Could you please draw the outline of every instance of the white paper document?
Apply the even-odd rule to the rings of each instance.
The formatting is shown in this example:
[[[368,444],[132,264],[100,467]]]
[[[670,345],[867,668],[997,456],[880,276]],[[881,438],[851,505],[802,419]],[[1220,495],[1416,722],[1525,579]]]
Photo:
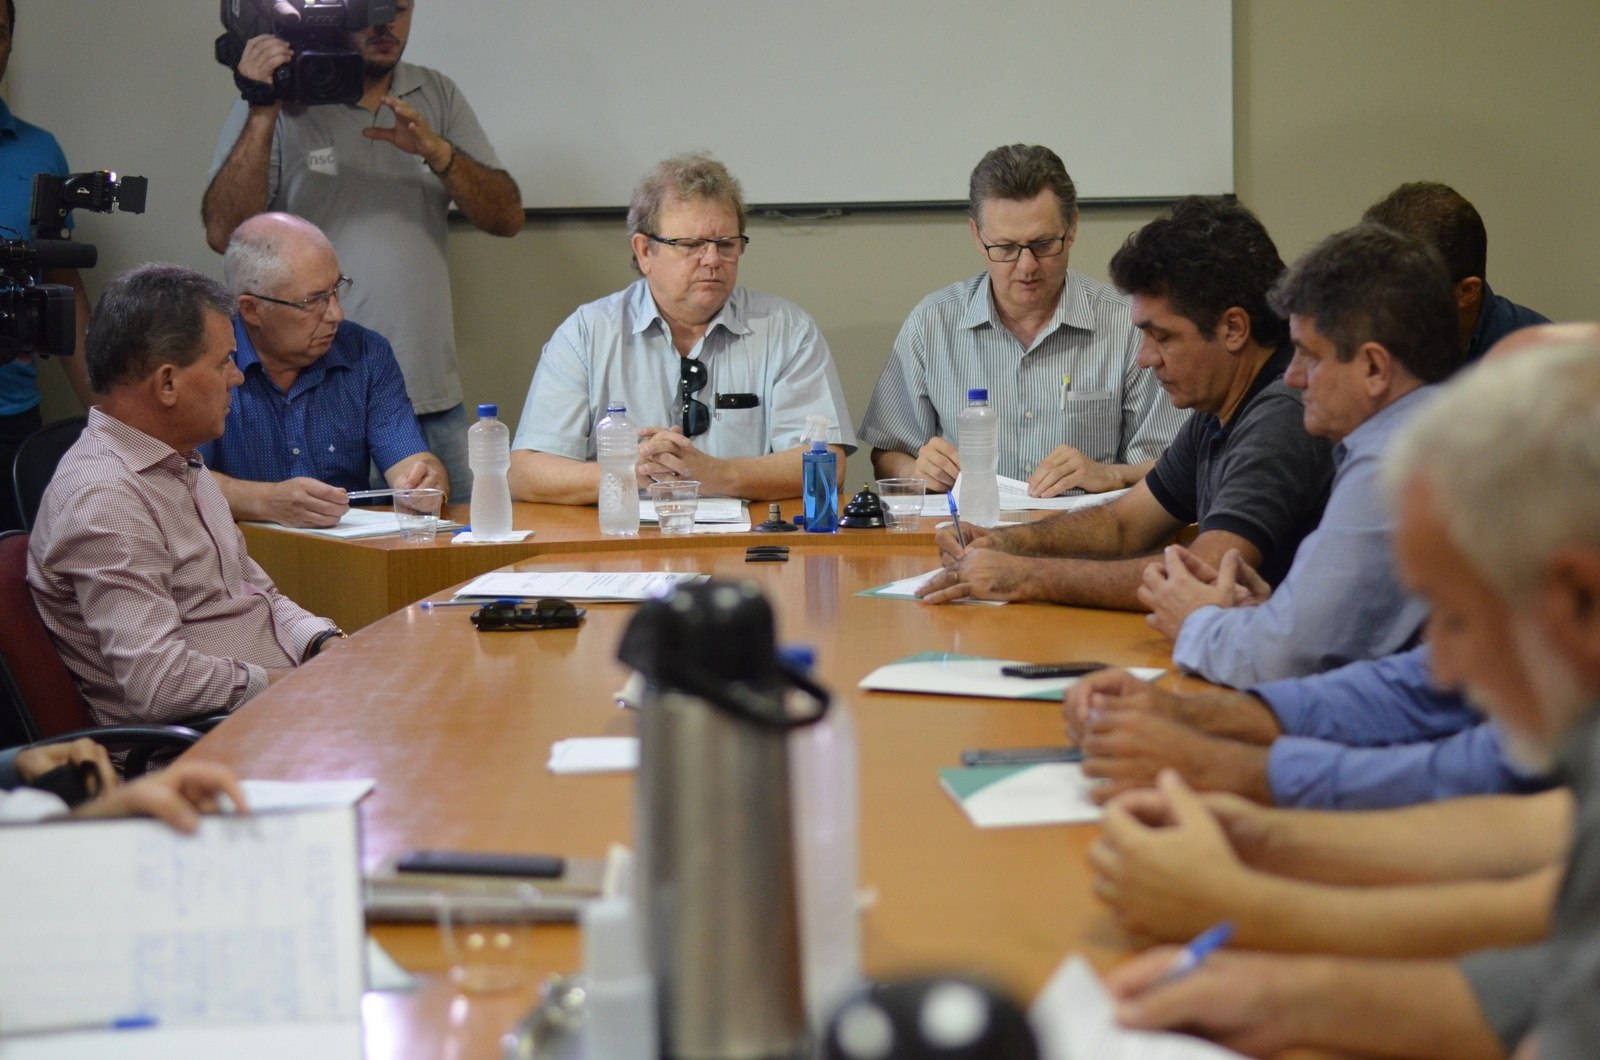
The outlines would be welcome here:
[[[0,829],[0,930],[8,957],[0,963],[0,1044],[14,1035],[61,1029],[102,1031],[125,1019],[153,1019],[155,1028],[117,1032],[116,1042],[152,1043],[172,1030],[231,1025],[316,1025],[334,1040],[348,1040],[348,1024],[360,1041],[360,1001],[365,979],[365,943],[356,809],[345,807],[296,812],[204,817],[197,835],[185,836],[153,820],[66,821]],[[50,1034],[16,1039],[16,1043],[42,1041]]]
[[[1240,1054],[1200,1039],[1175,1033],[1126,1030],[1116,1022],[1112,1000],[1090,965],[1081,955],[1072,955],[1063,962],[1036,998],[1029,1015],[1044,1060],[1238,1060]]]
[[[572,601],[644,601],[662,596],[676,586],[705,580],[707,575],[691,572],[498,572],[482,575],[467,584],[456,594],[455,599],[478,599],[558,597]]]
[[[1109,503],[1127,493],[1126,489],[1097,494],[1070,492],[1066,495],[1046,498],[1030,497],[1026,481],[1004,476],[997,476],[1000,511],[1030,511],[1034,510],[1067,511],[1086,509]],[[925,496],[923,512],[925,517],[949,517],[948,500],[945,494],[930,494]],[[954,491],[959,489],[960,475]]]
[[[862,591],[856,595],[900,599],[918,599],[917,590],[928,581],[941,573],[941,569],[937,568],[933,570]],[[961,604],[1002,605],[1007,601],[984,600],[968,597],[953,602]]]
[[[959,767],[939,770],[941,787],[953,798],[976,827],[993,828],[1080,823],[1100,820],[1102,810],[1091,798],[1092,781],[1085,777],[1080,763],[1037,763],[1032,765]]]
[[[593,738],[571,738],[558,741],[552,744],[547,767],[550,772],[558,774],[579,774],[634,771],[639,765],[639,741],[637,737],[597,737]]]
[[[393,511],[364,508],[349,508],[336,525],[330,528],[309,528],[289,527],[275,522],[255,522],[251,524],[296,533],[346,540],[400,533],[397,518]],[[463,524],[441,519],[437,528],[442,534],[460,528]]]
[[[695,523],[745,523],[748,529],[749,518],[746,502],[738,498],[712,497],[703,497],[699,499],[695,514]],[[640,519],[642,523],[655,523],[659,521],[653,501],[646,498],[640,498]]]
[[[976,697],[1060,701],[1063,692],[1080,680],[1075,677],[1033,679],[1007,676],[999,672],[1003,666],[1024,664],[1016,660],[995,659],[942,652],[925,652],[876,668],[859,682],[859,687],[869,690],[972,696]],[[1142,680],[1153,681],[1164,673],[1164,669],[1133,667],[1127,671]]]

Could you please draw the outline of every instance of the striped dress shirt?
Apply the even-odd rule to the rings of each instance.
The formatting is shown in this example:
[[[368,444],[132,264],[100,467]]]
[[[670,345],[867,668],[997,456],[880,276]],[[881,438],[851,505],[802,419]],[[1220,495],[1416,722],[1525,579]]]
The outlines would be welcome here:
[[[267,669],[286,669],[298,664],[313,636],[331,625],[279,594],[267,574],[249,557],[220,488],[195,454],[185,455],[95,407],[80,439],[64,456],[46,492],[30,543],[28,579],[43,619],[98,723],[166,723],[234,709],[268,686]]]
[[[1112,288],[1069,270],[1054,316],[1027,349],[1001,322],[995,309],[987,272],[927,296],[907,318],[872,396],[858,437],[872,447],[915,454],[930,438],[941,434],[959,447],[958,418],[969,388],[984,387],[997,414],[1000,474],[1025,480],[1045,456],[1064,443],[1101,463],[1137,463],[1158,457],[1188,415],[1170,404],[1153,375],[1135,364],[1140,335],[1132,325],[1128,299]]]

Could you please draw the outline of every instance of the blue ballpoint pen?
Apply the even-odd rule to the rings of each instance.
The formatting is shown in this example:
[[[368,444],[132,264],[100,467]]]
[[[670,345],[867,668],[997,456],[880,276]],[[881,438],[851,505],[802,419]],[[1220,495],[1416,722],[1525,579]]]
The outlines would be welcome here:
[[[963,550],[966,546],[956,500],[953,492],[947,494],[947,505],[953,521],[958,543]]]
[[[1182,949],[1168,968],[1151,986],[1161,986],[1183,977],[1198,969],[1209,954],[1227,944],[1234,932],[1234,926],[1231,921],[1223,921],[1203,932]]]

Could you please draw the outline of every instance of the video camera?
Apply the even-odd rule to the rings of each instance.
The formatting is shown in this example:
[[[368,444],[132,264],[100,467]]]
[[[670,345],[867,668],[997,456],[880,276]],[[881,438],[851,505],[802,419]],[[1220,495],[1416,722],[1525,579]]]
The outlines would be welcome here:
[[[359,102],[364,88],[364,67],[360,55],[346,47],[346,33],[396,20],[396,0],[292,0],[300,15],[297,21],[266,12],[257,0],[221,0],[221,16],[226,32],[214,42],[217,62],[234,70],[235,81],[250,103],[262,106],[277,101],[306,105]],[[271,86],[243,78],[236,70],[249,39],[271,33],[290,44],[294,58],[274,71]]]
[[[0,365],[23,355],[42,357],[72,355],[76,346],[76,297],[72,286],[40,283],[44,270],[55,268],[92,268],[98,259],[95,245],[66,241],[65,221],[71,210],[79,208],[108,213],[115,204],[124,212],[143,213],[148,181],[142,177],[121,177],[106,170],[66,176],[44,173],[35,175],[30,218],[31,240],[0,239]]]

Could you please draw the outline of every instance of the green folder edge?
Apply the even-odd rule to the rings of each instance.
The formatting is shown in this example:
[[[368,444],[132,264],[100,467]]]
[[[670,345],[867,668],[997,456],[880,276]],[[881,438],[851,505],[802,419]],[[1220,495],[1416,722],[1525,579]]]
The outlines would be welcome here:
[[[941,781],[948,791],[959,800],[964,801],[986,788],[1013,776],[1035,767],[1035,764],[1012,766],[985,766],[941,768],[939,772]]]

